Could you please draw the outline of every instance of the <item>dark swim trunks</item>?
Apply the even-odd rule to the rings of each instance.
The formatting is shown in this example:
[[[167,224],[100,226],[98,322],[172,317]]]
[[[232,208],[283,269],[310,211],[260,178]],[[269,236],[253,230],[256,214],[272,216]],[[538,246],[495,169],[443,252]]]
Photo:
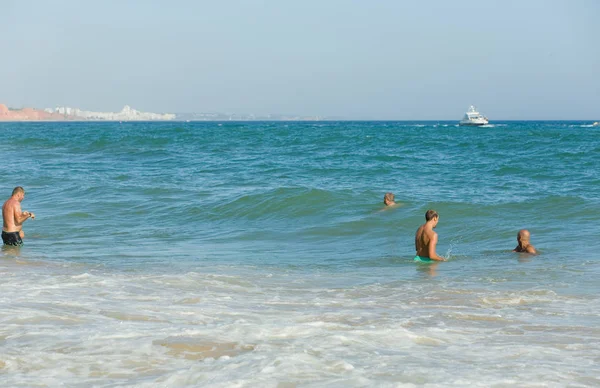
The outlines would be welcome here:
[[[15,246],[19,246],[23,244],[23,241],[20,236],[19,232],[8,232],[2,231],[2,239],[4,244],[7,245]]]

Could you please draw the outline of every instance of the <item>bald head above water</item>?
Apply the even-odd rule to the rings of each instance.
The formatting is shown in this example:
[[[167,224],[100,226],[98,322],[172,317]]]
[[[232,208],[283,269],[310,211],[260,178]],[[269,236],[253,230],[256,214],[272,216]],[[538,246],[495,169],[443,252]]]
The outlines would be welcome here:
[[[519,252],[524,252],[534,254],[538,253],[534,246],[530,242],[530,232],[525,229],[520,229],[517,235],[517,240],[518,244],[514,251]]]
[[[523,229],[518,232],[518,237],[517,235],[518,240],[524,240],[529,241],[530,237],[530,233],[528,230],[524,229]]]

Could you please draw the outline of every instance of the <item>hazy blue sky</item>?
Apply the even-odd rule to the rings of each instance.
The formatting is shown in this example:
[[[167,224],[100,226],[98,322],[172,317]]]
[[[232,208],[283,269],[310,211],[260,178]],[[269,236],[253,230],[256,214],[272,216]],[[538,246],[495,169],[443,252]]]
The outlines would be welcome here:
[[[491,119],[577,119],[600,120],[600,0],[271,0],[237,1],[169,0],[85,0],[0,0],[0,101],[12,107],[32,106],[40,108],[67,105],[90,110],[120,110],[125,103],[143,111],[178,112],[279,113],[373,119],[459,119],[470,104],[474,104]]]

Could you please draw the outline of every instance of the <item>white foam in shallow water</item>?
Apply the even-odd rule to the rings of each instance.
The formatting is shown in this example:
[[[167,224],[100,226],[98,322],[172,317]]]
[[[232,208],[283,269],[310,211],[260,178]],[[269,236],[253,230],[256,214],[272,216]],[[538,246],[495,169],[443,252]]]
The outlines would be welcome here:
[[[3,386],[52,385],[222,386],[335,385],[351,386],[424,384],[452,386],[510,384],[527,381],[561,385],[567,382],[584,385],[598,382],[594,369],[599,354],[600,330],[587,322],[598,318],[598,298],[568,296],[545,289],[510,290],[488,288],[468,289],[441,280],[400,282],[334,287],[336,274],[329,274],[324,278],[310,277],[304,272],[279,272],[248,269],[244,275],[234,272],[164,274],[114,271],[41,263],[26,268],[6,259],[0,265],[3,281],[0,287],[0,336],[2,351],[0,358]]]

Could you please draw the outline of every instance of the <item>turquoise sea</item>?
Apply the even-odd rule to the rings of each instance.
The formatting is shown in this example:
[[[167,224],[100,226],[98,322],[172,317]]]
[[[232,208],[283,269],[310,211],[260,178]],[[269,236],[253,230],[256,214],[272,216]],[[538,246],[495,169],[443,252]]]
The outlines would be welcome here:
[[[458,127],[455,122],[329,122],[1,123],[3,167],[0,172],[2,202],[18,184],[28,191],[21,207],[37,214],[25,223],[25,246],[1,248],[0,259],[0,386],[138,387],[410,387],[414,386],[483,387],[583,387],[600,386],[600,130],[586,122],[514,122],[475,128]],[[449,258],[448,263],[414,264],[414,234],[429,208],[440,213],[438,253]],[[528,228],[540,256],[513,253],[518,229]],[[393,191],[400,206],[383,209],[383,194]]]

